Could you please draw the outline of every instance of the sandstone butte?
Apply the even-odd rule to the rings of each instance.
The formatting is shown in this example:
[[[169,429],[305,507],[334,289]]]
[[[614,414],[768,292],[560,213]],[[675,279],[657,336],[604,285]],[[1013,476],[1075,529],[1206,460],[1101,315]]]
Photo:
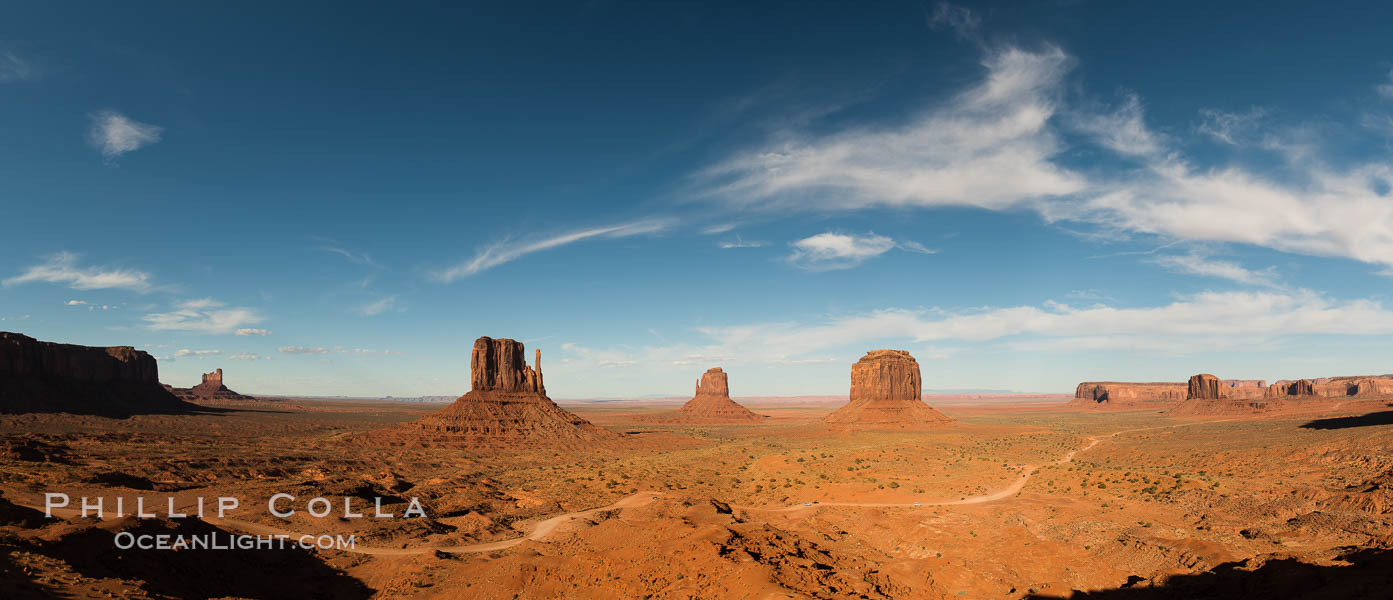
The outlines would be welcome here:
[[[94,347],[40,341],[18,333],[0,332],[0,412],[13,413],[38,412],[61,412],[121,417],[145,413],[187,412],[198,408],[178,399],[159,383],[157,359],[130,346]]]
[[[1211,415],[1239,415],[1268,412],[1285,408],[1281,403],[1264,401],[1261,394],[1255,394],[1253,390],[1262,390],[1264,382],[1253,380],[1228,382],[1210,374],[1199,374],[1191,377],[1187,384],[1187,396],[1185,400],[1171,409],[1168,414],[1184,416]]]
[[[706,371],[697,382],[694,397],[680,408],[674,422],[702,424],[745,423],[760,422],[767,418],[753,412],[732,400],[729,393],[728,375],[718,366]]]
[[[220,367],[213,372],[202,374],[202,382],[191,388],[179,388],[169,387],[170,392],[185,400],[253,400],[253,397],[240,394],[226,387],[223,382],[223,371]]]
[[[479,337],[474,344],[471,359],[471,390],[443,409],[405,426],[405,430],[416,434],[422,442],[496,447],[581,444],[619,439],[617,434],[596,426],[558,406],[546,396],[541,369],[541,353],[537,350],[535,368],[526,365],[523,344],[514,340]]]
[[[861,429],[898,429],[919,430],[943,427],[953,423],[951,419],[923,402],[921,373],[917,361],[905,350],[875,350],[869,352],[852,367],[851,376],[850,399],[846,405],[826,417],[824,422],[834,426]]]

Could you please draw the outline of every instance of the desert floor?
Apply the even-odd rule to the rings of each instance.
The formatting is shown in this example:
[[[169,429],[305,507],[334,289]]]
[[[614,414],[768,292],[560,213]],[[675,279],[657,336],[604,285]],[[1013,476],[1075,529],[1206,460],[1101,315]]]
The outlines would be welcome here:
[[[198,415],[146,415],[123,419],[61,415],[0,415],[0,585],[6,597],[66,597],[867,598],[988,598],[1389,597],[1393,571],[1393,410],[1388,401],[1349,401],[1324,412],[1260,418],[1171,418],[1155,412],[1079,412],[1046,405],[942,407],[958,423],[930,433],[839,433],[816,423],[835,405],[751,405],[771,419],[761,425],[690,427],[652,424],[642,418],[669,407],[566,407],[599,425],[628,434],[618,448],[541,448],[500,451],[382,446],[361,433],[417,418],[442,405],[287,400],[217,407]],[[117,531],[356,534],[356,550],[115,550]],[[174,497],[180,510],[223,495],[241,498],[241,507],[224,518],[45,518],[33,509],[52,491],[107,500]],[[373,496],[398,515],[417,496],[428,516],[422,519],[340,519],[344,496],[358,512],[371,512]],[[279,492],[296,496],[290,520],[269,516],[265,501]],[[306,515],[306,502],[317,495],[332,498],[335,512],[323,519]]]

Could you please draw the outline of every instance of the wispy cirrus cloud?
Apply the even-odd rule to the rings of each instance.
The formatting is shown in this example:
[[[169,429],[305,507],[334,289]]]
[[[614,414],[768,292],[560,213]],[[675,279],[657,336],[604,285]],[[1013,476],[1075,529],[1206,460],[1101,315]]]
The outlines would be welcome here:
[[[1191,253],[1182,255],[1160,255],[1150,260],[1172,272],[1222,279],[1246,285],[1274,288],[1283,287],[1278,280],[1275,266],[1256,271],[1248,269],[1237,263],[1208,257],[1201,254]]]
[[[41,263],[30,267],[20,274],[3,280],[3,286],[10,286],[38,282],[42,282],[63,285],[75,290],[123,289],[142,293],[146,293],[155,289],[150,274],[129,268],[84,266],[78,265],[81,255],[69,252],[60,252],[49,256]]]
[[[1375,86],[1375,91],[1381,96],[1386,99],[1393,99],[1393,69],[1388,72],[1385,81]]]
[[[392,295],[380,299],[376,301],[359,306],[353,309],[354,312],[363,316],[376,316],[393,309],[396,308],[397,295]]]
[[[1200,109],[1201,122],[1196,127],[1197,131],[1223,143],[1234,146],[1248,142],[1250,137],[1257,132],[1259,122],[1266,116],[1267,111],[1260,107],[1254,107],[1245,112],[1231,112],[1214,109]]]
[[[718,247],[724,249],[758,248],[768,245],[765,241],[749,241],[743,240],[739,235],[733,240],[725,241],[718,243]]]
[[[233,354],[227,357],[228,360],[243,361],[268,360],[272,360],[272,356],[262,356],[256,353],[241,352]]]
[[[127,153],[160,141],[164,128],[159,126],[136,121],[114,110],[104,109],[91,115],[92,124],[88,134],[88,141],[95,148],[99,150],[105,159],[109,161]]]
[[[150,313],[142,317],[148,329],[158,331],[187,331],[208,334],[230,334],[245,326],[261,322],[265,319],[254,308],[240,307],[226,307],[220,302],[210,298],[185,301],[177,304],[172,311],[161,313]]]
[[[530,241],[503,241],[481,248],[471,259],[432,274],[433,279],[442,283],[449,283],[466,278],[533,253],[548,250],[591,239],[610,239],[630,237],[661,232],[669,227],[670,223],[667,219],[645,219],[611,225],[581,229]]]
[[[916,253],[931,254],[937,252],[912,241],[897,241],[891,238],[870,233],[863,235],[826,232],[795,241],[790,245],[794,248],[786,260],[799,268],[811,271],[822,271],[852,268],[896,248]]]
[[[31,62],[10,51],[0,51],[0,83],[31,80],[37,77],[38,71]]]
[[[322,251],[338,255],[343,257],[350,262],[355,264],[374,267],[379,269],[384,268],[372,258],[369,254],[357,252],[341,247],[332,245],[326,245],[319,248]]]
[[[280,353],[296,355],[321,355],[330,353],[328,349],[321,347],[293,346],[283,346],[277,349]]]

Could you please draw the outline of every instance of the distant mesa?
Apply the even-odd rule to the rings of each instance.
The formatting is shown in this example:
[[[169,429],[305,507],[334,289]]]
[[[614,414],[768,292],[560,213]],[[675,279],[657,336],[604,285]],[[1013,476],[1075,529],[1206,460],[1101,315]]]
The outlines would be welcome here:
[[[213,372],[202,374],[202,382],[190,388],[179,388],[169,387],[170,392],[187,401],[238,401],[255,400],[256,398],[240,394],[226,387],[223,382],[223,371],[220,367]]]
[[[544,445],[570,445],[617,440],[618,434],[596,426],[558,406],[546,396],[540,364],[540,350],[536,354],[535,368],[526,365],[523,344],[514,340],[480,337],[475,341],[471,358],[472,390],[441,410],[400,428],[397,432],[413,434],[421,443],[478,447],[526,447]]]
[[[1188,393],[1187,384],[1182,382],[1130,382],[1095,381],[1080,383],[1076,388],[1075,398],[1067,405],[1082,408],[1133,409],[1168,407],[1185,400]]]
[[[1288,380],[1278,381],[1269,386],[1259,380],[1241,381],[1239,385],[1229,385],[1211,375],[1194,375],[1188,383],[1189,393],[1186,401],[1169,411],[1176,415],[1241,415],[1299,411],[1333,406],[1333,400],[1339,398],[1372,398],[1393,396],[1393,378],[1382,376],[1367,376]]]
[[[0,332],[0,413],[68,413],[123,417],[136,414],[193,412],[201,409],[178,399],[160,384],[156,358],[129,346],[95,347],[41,341],[18,333]]]
[[[719,366],[706,371],[697,382],[694,397],[682,406],[675,414],[659,415],[654,420],[671,423],[702,424],[728,424],[759,423],[768,417],[757,414],[733,400],[729,394],[728,376]]]
[[[851,377],[850,400],[846,405],[826,417],[824,422],[833,426],[860,429],[909,429],[914,430],[940,428],[951,424],[952,420],[924,402],[922,398],[922,380],[918,363],[906,350],[871,350],[852,367]]]

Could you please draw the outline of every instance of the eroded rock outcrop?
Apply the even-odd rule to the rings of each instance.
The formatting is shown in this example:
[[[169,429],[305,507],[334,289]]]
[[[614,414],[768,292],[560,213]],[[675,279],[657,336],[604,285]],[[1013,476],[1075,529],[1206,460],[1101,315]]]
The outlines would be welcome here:
[[[524,362],[524,345],[516,340],[481,337],[474,344],[471,359],[472,390],[441,410],[404,427],[403,431],[414,434],[414,441],[455,445],[494,447],[525,447],[543,445],[570,445],[617,440],[618,434],[595,426],[558,406],[545,395],[540,365],[540,350],[536,355],[535,369]]]
[[[1315,383],[1309,379],[1300,379],[1298,380],[1284,380],[1276,382],[1267,388],[1265,397],[1274,398],[1278,398],[1288,396],[1315,396]]]
[[[925,403],[922,398],[922,380],[918,362],[905,350],[875,350],[868,353],[852,366],[849,403],[826,417],[823,421],[834,426],[861,428],[888,429],[921,429],[942,427],[953,421]]]
[[[179,400],[159,383],[157,363],[153,356],[129,346],[93,347],[40,341],[18,333],[0,332],[0,411],[11,413],[36,412],[62,412],[111,416],[125,416],[144,413],[183,412],[196,408]]]
[[[1182,382],[1129,382],[1098,381],[1081,383],[1077,386],[1074,400],[1068,406],[1087,408],[1134,409],[1145,408],[1162,408],[1172,406],[1185,400],[1188,394],[1187,384]]]
[[[1207,399],[1212,400],[1224,398],[1226,395],[1223,393],[1220,381],[1216,376],[1208,374],[1199,374],[1191,377],[1188,382],[1187,400],[1192,399]]]
[[[169,388],[172,393],[184,400],[197,401],[221,401],[226,400],[231,401],[252,400],[256,398],[240,394],[226,387],[223,382],[223,371],[220,367],[214,371],[202,374],[202,382],[190,388]]]
[[[732,400],[729,393],[728,375],[718,366],[705,372],[697,383],[694,397],[680,408],[673,422],[721,424],[722,423],[746,423],[763,421],[766,417],[755,413]]]

